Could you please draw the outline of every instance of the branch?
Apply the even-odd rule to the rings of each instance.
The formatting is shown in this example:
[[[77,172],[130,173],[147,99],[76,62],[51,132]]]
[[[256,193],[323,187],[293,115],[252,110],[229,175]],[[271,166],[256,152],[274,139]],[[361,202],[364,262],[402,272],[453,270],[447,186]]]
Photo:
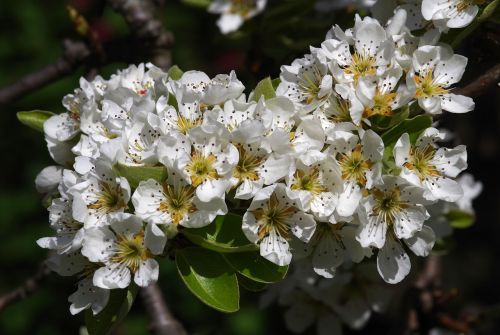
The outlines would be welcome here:
[[[160,2],[152,0],[107,0],[114,10],[122,14],[130,27],[131,32],[135,37],[143,42],[145,48],[149,49],[152,56],[152,62],[161,68],[168,69],[171,64],[171,57],[170,48],[173,42],[173,37],[171,33],[165,30],[161,21],[155,14],[157,11],[156,5]]]
[[[151,318],[150,329],[151,333],[155,335],[186,335],[187,333],[181,324],[174,317],[171,313],[164,299],[160,288],[156,282],[147,287],[141,289],[140,293],[147,312]]]
[[[84,42],[76,42],[69,40],[64,40],[64,52],[62,56],[58,58],[55,62],[42,69],[37,71],[22,78],[17,82],[0,90],[0,105],[4,105],[15,100],[24,95],[30,93],[55,81],[71,73],[83,63],[91,54]]]
[[[39,289],[41,284],[49,274],[51,272],[49,268],[43,263],[40,267],[36,274],[32,277],[26,280],[22,285],[15,289],[0,297],[0,313],[11,304],[24,299],[28,297],[34,293]]]
[[[468,96],[472,98],[478,97],[483,94],[489,89],[494,86],[497,85],[500,80],[500,64],[498,64],[488,70],[482,75],[477,78],[466,86],[462,88],[458,88],[452,93]]]

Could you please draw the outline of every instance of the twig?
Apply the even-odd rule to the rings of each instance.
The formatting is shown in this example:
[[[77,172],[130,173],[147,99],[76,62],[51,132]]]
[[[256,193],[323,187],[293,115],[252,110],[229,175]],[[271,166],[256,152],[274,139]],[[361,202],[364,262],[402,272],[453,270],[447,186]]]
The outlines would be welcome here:
[[[186,335],[187,333],[179,322],[174,317],[171,313],[163,297],[160,287],[156,283],[141,289],[140,293],[146,309],[151,319],[150,328],[151,333],[155,335]]]
[[[131,32],[135,37],[143,42],[145,48],[150,49],[151,59],[154,64],[164,69],[168,69],[171,64],[171,55],[170,48],[173,42],[173,37],[171,33],[165,30],[161,21],[155,16],[158,1],[148,0],[108,0],[108,2],[115,10],[123,15],[125,20],[130,27]]]
[[[26,280],[22,285],[15,289],[0,297],[0,313],[11,304],[20,300],[24,299],[28,297],[34,293],[39,289],[40,285],[48,275],[50,273],[50,269],[43,263],[40,267],[36,274],[32,277]]]
[[[474,98],[479,96],[485,93],[489,89],[494,86],[497,85],[500,80],[500,64],[498,64],[488,70],[482,75],[477,78],[466,86],[462,88],[458,88],[452,92],[454,93],[467,96]]]
[[[85,43],[81,42],[77,42],[69,40],[64,40],[64,54],[53,63],[44,68],[22,78],[17,82],[0,90],[0,105],[4,105],[19,98],[24,95],[30,93],[71,73],[79,66],[90,56],[90,52]]]

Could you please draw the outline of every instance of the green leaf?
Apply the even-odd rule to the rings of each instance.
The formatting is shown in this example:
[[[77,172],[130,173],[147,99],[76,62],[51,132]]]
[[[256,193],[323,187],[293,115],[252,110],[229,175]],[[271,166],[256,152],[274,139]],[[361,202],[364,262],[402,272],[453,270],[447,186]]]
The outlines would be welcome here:
[[[266,78],[260,81],[255,88],[252,100],[257,101],[262,97],[260,96],[264,96],[265,100],[267,100],[276,97],[275,88],[274,90],[272,79],[271,81],[270,77],[266,77]]]
[[[247,240],[241,229],[242,217],[234,214],[230,213],[224,216],[219,216],[208,226],[200,228],[181,228],[180,232],[189,239],[192,243],[208,249],[224,253],[254,251],[259,247]]]
[[[88,332],[91,335],[102,335],[111,334],[116,327],[125,317],[128,313],[132,305],[138,290],[138,286],[132,284],[126,289],[121,290],[117,289],[111,290],[108,303],[102,311],[95,316],[90,309],[87,309],[85,313],[85,321]]]
[[[279,266],[261,257],[259,252],[244,252],[240,253],[227,253],[222,255],[228,263],[241,275],[251,280],[262,283],[271,283],[279,281],[285,277],[288,270],[288,266]]]
[[[399,124],[408,118],[410,112],[408,106],[398,111],[391,116],[387,116],[377,115],[370,118],[372,125],[373,130],[378,132],[386,130],[395,126]]]
[[[473,214],[463,211],[456,209],[452,210],[451,210],[445,215],[448,220],[451,227],[458,229],[465,229],[470,227],[474,224],[475,220],[475,218]]]
[[[239,310],[239,291],[237,278],[233,269],[227,264],[222,256],[215,252],[197,247],[188,247],[177,251],[176,256],[176,263],[179,274],[190,291],[204,303],[213,308],[223,312],[235,312]]]
[[[118,163],[113,166],[113,170],[119,175],[127,179],[129,183],[132,188],[137,188],[140,182],[145,180],[152,179],[161,182],[165,180],[168,174],[166,167],[162,166],[129,166]]]
[[[396,142],[400,137],[403,133],[408,133],[413,141],[427,128],[431,127],[432,123],[432,118],[427,115],[420,115],[410,119],[408,119],[400,123],[396,126],[385,132],[381,136],[386,147]]]
[[[237,276],[239,286],[249,291],[254,292],[259,292],[263,290],[268,287],[268,284],[251,280],[239,274]]]
[[[275,91],[281,82],[280,78],[276,78],[272,80],[272,85],[274,89]]]
[[[456,243],[454,239],[450,237],[443,237],[445,238],[437,239],[434,246],[432,250],[432,253],[438,255],[445,255],[447,254],[456,248]]]
[[[48,111],[36,110],[31,111],[25,111],[17,112],[17,117],[20,122],[25,125],[35,130],[39,131],[43,133],[43,125],[46,120],[55,115],[54,113]]]
[[[174,80],[179,80],[182,76],[184,72],[176,65],[173,65],[168,71],[168,77]]]
[[[189,5],[195,7],[205,8],[209,6],[211,2],[211,0],[181,0],[184,4]]]

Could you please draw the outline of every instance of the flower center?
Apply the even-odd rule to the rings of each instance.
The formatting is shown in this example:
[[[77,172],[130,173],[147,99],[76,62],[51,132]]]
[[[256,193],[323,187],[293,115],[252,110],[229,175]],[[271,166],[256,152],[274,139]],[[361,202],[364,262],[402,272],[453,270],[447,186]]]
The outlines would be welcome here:
[[[367,53],[359,54],[358,52],[354,52],[352,56],[352,63],[344,68],[344,73],[354,75],[354,79],[356,80],[367,75],[376,75],[376,66],[375,68],[376,61],[375,57],[371,56]]]
[[[125,264],[129,268],[132,273],[135,273],[140,266],[141,262],[152,257],[151,253],[149,251],[144,244],[144,234],[145,233],[141,232],[131,237],[119,236],[115,248],[115,252],[111,259],[112,263],[118,263]]]
[[[350,110],[350,105],[348,100],[345,100],[339,97],[335,97],[331,99],[330,98],[328,106],[324,110],[325,115],[328,121],[334,123],[347,122],[351,121],[350,113],[349,108]]]
[[[93,209],[107,213],[119,210],[128,207],[123,198],[123,191],[120,186],[116,184],[112,184],[105,182],[100,182],[100,189],[97,193],[97,200],[86,206],[90,209]]]
[[[257,209],[252,212],[259,224],[258,234],[260,241],[271,232],[274,231],[283,238],[288,239],[290,238],[289,225],[289,219],[297,212],[294,206],[280,206],[276,194],[273,192],[267,204],[262,208]]]
[[[173,222],[176,226],[180,221],[190,213],[195,212],[197,209],[193,203],[193,199],[195,191],[195,188],[190,185],[182,186],[176,188],[164,182],[163,187],[163,191],[167,200],[161,202],[159,206],[158,210],[169,214]]]
[[[214,167],[214,163],[216,162],[216,158],[212,153],[205,157],[199,151],[194,151],[192,155],[190,163],[186,167],[188,173],[191,177],[191,181],[194,187],[196,187],[203,183],[204,181],[218,179],[219,175]]]
[[[397,93],[389,93],[383,94],[377,89],[374,98],[373,96],[373,101],[374,105],[370,108],[365,108],[363,116],[366,118],[376,115],[389,116],[393,115],[392,105],[396,99]]]
[[[233,176],[241,181],[246,180],[244,179],[255,181],[259,179],[259,174],[258,176],[257,168],[261,165],[263,158],[250,154],[244,149],[242,145],[236,145],[239,153],[239,159],[238,163],[233,172]]]
[[[186,135],[189,130],[198,126],[202,124],[202,118],[196,118],[192,119],[185,117],[181,115],[178,115],[177,120],[177,126],[178,130],[182,133]]]
[[[447,89],[443,88],[443,86],[434,82],[433,69],[429,69],[423,77],[419,75],[414,75],[414,79],[416,86],[416,97],[419,98],[438,96],[444,95],[448,93]]]
[[[294,181],[290,188],[293,190],[303,190],[308,191],[315,195],[328,191],[322,184],[319,177],[319,169],[316,167],[310,170],[308,175],[303,170],[297,169],[294,175]]]
[[[239,15],[243,17],[247,17],[252,10],[256,8],[256,0],[232,0],[231,3],[230,14],[235,14]]]
[[[362,153],[361,145],[358,144],[353,151],[349,154],[340,154],[338,160],[341,168],[342,176],[343,180],[355,180],[361,185],[365,185],[367,180],[366,179],[365,172],[371,168],[374,164],[369,160],[365,160]]]
[[[396,187],[391,190],[384,192],[378,189],[374,189],[372,193],[377,204],[373,208],[373,215],[377,216],[381,219],[387,224],[392,225],[394,221],[397,216],[401,211],[409,206],[407,202],[400,200],[400,194],[401,192],[399,187]]]
[[[300,89],[303,94],[304,99],[302,100],[307,104],[309,104],[318,98],[318,94],[320,93],[321,88],[320,88],[323,77],[321,73],[317,67],[313,65],[305,70],[300,77],[298,84]]]
[[[469,7],[475,5],[481,5],[485,3],[487,1],[483,0],[461,0],[457,3],[456,8],[459,13],[465,10]]]
[[[424,148],[418,148],[412,147],[410,151],[410,160],[403,165],[409,169],[414,171],[419,177],[422,180],[429,176],[434,177],[440,176],[440,174],[435,166],[429,162],[433,159],[435,154],[435,150],[430,144]]]

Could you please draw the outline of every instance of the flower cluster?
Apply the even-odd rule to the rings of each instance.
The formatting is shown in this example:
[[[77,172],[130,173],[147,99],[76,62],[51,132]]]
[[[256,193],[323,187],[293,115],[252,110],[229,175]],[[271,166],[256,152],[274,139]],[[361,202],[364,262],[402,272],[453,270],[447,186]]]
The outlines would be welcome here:
[[[329,31],[324,42],[302,58],[282,67],[279,81],[268,82],[247,95],[234,72],[210,77],[200,71],[189,71],[177,76],[169,74],[150,64],[129,67],[108,79],[80,80],[80,88],[62,100],[67,112],[50,117],[44,124],[45,137],[51,157],[62,166],[45,168],[36,180],[39,190],[50,195],[49,219],[56,236],[39,239],[38,244],[53,251],[49,264],[60,275],[79,275],[78,289],[70,298],[73,314],[89,307],[96,314],[106,305],[110,289],[125,288],[132,282],[144,287],[157,280],[160,267],[156,258],[166,253],[166,243],[186,228],[201,228],[229,212],[243,214],[241,229],[249,241],[258,245],[262,257],[281,267],[298,258],[318,275],[327,278],[334,278],[337,268],[348,260],[356,263],[375,254],[379,275],[388,283],[399,283],[410,271],[409,250],[418,256],[428,256],[437,237],[428,222],[430,205],[463,201],[463,188],[455,179],[468,166],[465,146],[449,148],[439,146],[446,133],[430,126],[431,116],[444,112],[463,113],[475,108],[472,99],[452,93],[450,88],[461,79],[468,59],[453,53],[449,47],[437,43],[437,35],[413,36],[406,25],[407,12],[400,8],[385,27],[373,18],[356,16],[354,28],[343,31],[337,25]],[[130,168],[147,168],[161,173],[162,177],[133,179],[122,172]],[[410,113],[429,121],[428,125],[418,130],[402,127]]]

